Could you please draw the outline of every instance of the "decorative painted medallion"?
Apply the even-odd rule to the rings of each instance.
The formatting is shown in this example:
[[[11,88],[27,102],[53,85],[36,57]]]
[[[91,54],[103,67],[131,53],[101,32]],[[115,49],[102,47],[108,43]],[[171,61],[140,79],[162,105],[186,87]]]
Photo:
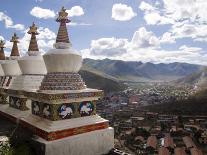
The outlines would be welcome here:
[[[58,110],[60,118],[65,119],[69,119],[73,116],[75,109],[73,105],[71,104],[64,104],[60,106]]]
[[[79,109],[79,112],[82,118],[83,115],[84,116],[90,116],[94,110],[94,106],[92,102],[90,101],[83,101],[85,102],[81,102],[78,111]]]

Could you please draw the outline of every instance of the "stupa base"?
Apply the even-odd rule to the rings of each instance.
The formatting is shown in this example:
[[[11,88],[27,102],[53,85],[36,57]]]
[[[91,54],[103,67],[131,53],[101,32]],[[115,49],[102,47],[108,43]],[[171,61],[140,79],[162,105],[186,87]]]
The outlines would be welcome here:
[[[47,141],[39,137],[36,139],[34,139],[34,143],[35,145],[34,147],[39,155],[100,155],[107,154],[114,146],[114,132],[113,128],[109,127],[108,128],[85,133],[72,136],[58,140],[52,141]]]
[[[0,115],[1,115],[10,119],[11,121],[20,123],[23,127],[27,128],[32,131],[35,135],[44,139],[47,141],[52,141],[60,139],[77,135],[86,133],[100,130],[107,129],[109,126],[108,120],[106,120],[97,115],[95,115],[83,117],[71,119],[57,121],[53,121],[33,115],[30,110],[26,111],[21,111],[17,109],[13,108],[8,105],[0,105]]]

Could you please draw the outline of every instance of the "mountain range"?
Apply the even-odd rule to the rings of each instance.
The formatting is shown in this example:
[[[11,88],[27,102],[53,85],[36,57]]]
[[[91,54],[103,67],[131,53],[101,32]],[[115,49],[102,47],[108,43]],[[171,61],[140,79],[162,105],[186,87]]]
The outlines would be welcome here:
[[[176,81],[176,80],[185,78],[192,75],[193,74],[198,73],[203,71],[204,67],[204,66],[192,64],[175,62],[166,64],[162,63],[156,64],[149,62],[145,63],[138,61],[139,62],[133,61],[112,60],[108,59],[98,60],[88,59],[84,59],[83,64],[82,70],[93,73],[95,74],[114,81],[123,82],[163,82]]]

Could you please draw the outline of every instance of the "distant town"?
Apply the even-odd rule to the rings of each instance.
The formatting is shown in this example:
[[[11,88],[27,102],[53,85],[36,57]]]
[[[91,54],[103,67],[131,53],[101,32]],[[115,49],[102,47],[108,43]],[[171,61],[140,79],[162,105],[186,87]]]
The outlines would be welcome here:
[[[196,91],[194,87],[186,86],[177,86],[158,84],[154,84],[152,85],[145,85],[145,87],[139,86],[139,88],[130,88],[124,91],[120,92],[106,94],[104,98],[98,101],[97,106],[97,113],[110,121],[111,126],[113,126],[115,131],[115,146],[117,154],[124,154],[141,155],[152,155],[156,154],[161,155],[200,155],[207,154],[207,115],[202,116],[198,115],[180,115],[155,112],[144,110],[140,107],[156,104],[165,103],[186,99]]]

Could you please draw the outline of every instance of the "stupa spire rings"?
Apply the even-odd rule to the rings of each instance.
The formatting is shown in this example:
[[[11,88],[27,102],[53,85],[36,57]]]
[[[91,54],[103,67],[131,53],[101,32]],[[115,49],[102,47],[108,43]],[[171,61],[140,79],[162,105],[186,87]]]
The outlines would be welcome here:
[[[30,45],[29,43],[28,54],[30,56],[35,56],[39,54],[38,50],[39,52],[39,50],[36,38],[36,34],[37,36],[39,34],[37,30],[38,29],[34,22],[33,23],[31,27],[30,25],[30,28],[28,32],[26,33],[31,34]]]
[[[15,32],[14,35],[13,35],[11,40],[9,41],[14,43],[13,44],[13,45],[10,56],[11,58],[13,57],[16,58],[14,57],[19,57],[20,56],[17,43],[19,43],[18,38],[19,40],[19,38]]]
[[[68,13],[67,13],[65,8],[63,6],[61,10],[59,13],[58,17],[57,17],[56,21],[60,23],[59,30],[58,28],[58,33],[56,39],[56,43],[54,45],[55,48],[59,49],[63,49],[70,48],[71,44],[69,39],[68,34],[66,23],[68,23],[71,21],[68,18]]]

